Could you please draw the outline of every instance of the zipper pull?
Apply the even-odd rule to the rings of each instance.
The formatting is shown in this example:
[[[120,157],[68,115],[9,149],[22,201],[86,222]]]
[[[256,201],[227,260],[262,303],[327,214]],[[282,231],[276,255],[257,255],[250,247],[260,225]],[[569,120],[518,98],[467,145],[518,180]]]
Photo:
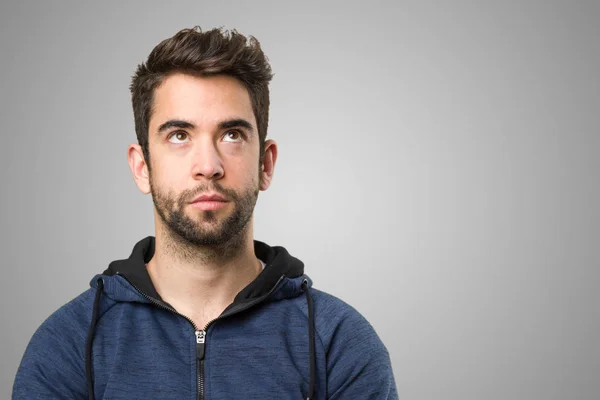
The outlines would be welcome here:
[[[204,330],[199,330],[195,332],[196,340],[196,348],[197,356],[198,360],[202,360],[204,359],[205,347],[205,342],[206,334]]]

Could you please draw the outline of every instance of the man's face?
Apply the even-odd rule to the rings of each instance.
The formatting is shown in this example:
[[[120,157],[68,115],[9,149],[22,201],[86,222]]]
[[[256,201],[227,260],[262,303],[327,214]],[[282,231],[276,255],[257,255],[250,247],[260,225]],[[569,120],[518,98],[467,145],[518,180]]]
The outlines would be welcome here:
[[[181,74],[170,75],[155,91],[153,113],[149,125],[150,187],[156,211],[162,222],[169,230],[188,242],[198,245],[214,245],[227,243],[244,231],[251,219],[259,189],[259,137],[249,94],[243,84],[233,78],[225,76],[199,77]],[[209,198],[195,202],[201,196],[215,196],[221,199]]]

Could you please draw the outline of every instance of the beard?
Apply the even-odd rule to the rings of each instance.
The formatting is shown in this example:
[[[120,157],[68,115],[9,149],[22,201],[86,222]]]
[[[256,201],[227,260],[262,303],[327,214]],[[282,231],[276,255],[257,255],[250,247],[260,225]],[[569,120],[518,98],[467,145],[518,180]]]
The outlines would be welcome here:
[[[210,184],[204,183],[193,189],[184,191],[177,195],[171,191],[165,192],[153,184],[150,176],[150,188],[155,208],[162,221],[171,233],[175,235],[174,239],[191,245],[204,247],[209,246],[220,247],[224,245],[233,245],[243,240],[244,233],[252,216],[259,192],[258,185],[253,185],[244,189],[239,193],[232,189],[228,189],[214,181]],[[229,201],[228,206],[234,208],[224,215],[223,209],[217,210],[196,211],[194,216],[187,215],[185,208],[190,206],[190,201],[202,193],[210,192],[219,194]]]

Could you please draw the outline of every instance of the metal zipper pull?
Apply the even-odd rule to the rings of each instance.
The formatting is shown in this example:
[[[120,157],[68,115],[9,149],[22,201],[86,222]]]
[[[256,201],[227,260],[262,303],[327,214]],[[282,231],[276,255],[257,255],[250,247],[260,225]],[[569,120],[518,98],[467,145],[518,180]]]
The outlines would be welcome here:
[[[195,332],[196,338],[196,344],[197,356],[198,360],[203,360],[205,351],[204,352],[205,346],[205,331],[201,330],[199,330]]]

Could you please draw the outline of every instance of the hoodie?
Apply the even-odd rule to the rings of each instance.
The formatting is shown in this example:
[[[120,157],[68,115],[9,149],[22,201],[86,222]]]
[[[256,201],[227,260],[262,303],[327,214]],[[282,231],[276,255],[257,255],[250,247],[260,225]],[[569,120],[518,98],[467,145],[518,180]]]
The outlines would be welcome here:
[[[242,290],[220,316],[200,328],[160,298],[144,266],[154,255],[155,238],[150,236],[136,243],[129,258],[111,262],[106,270],[91,280],[89,289],[56,311],[36,330],[27,347],[17,372],[13,388],[13,400],[30,399],[160,399],[164,400],[271,399],[398,399],[388,352],[371,325],[353,308],[339,299],[312,287],[312,281],[304,272],[304,264],[288,253],[285,248],[254,241],[255,255],[266,264],[255,280]]]

